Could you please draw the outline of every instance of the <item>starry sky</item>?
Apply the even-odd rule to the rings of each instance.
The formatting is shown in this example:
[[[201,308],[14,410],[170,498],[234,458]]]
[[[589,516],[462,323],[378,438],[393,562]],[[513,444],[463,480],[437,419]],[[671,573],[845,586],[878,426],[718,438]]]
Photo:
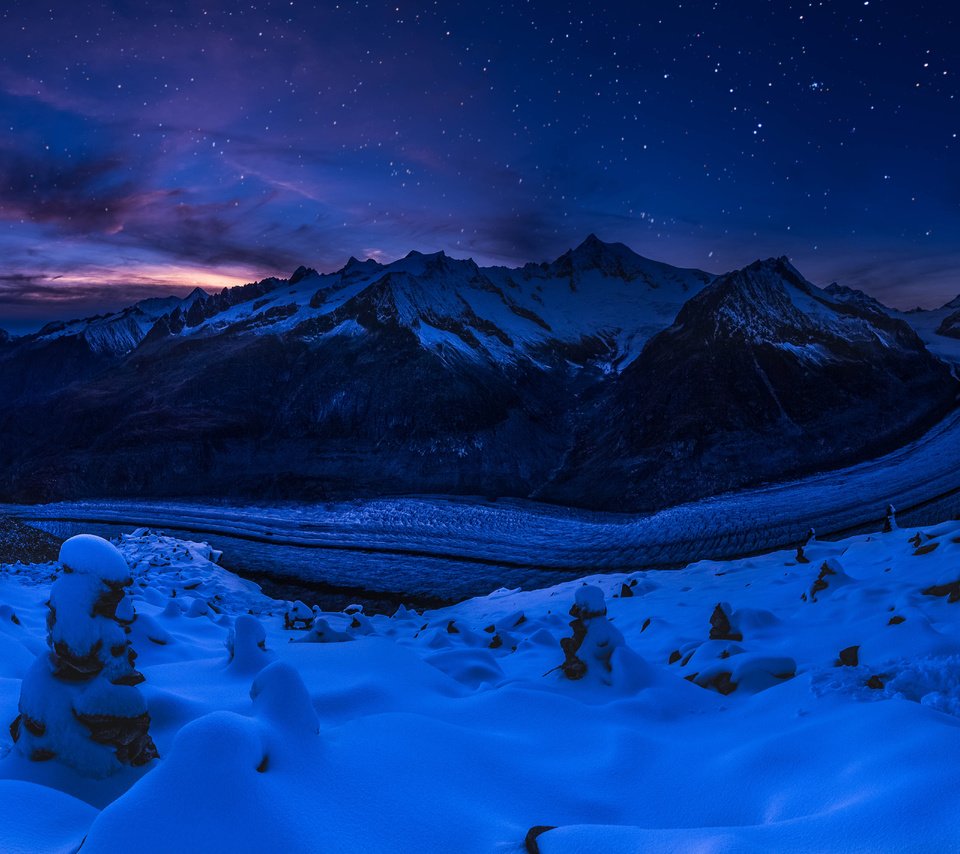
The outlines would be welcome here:
[[[332,271],[352,255],[388,260],[419,248],[503,265],[552,259],[592,231],[655,259],[722,272],[771,255],[788,255],[808,279],[857,286],[898,307],[938,305],[960,292],[960,13],[952,2],[925,0],[717,0],[713,2],[560,2],[556,0],[313,3],[300,0],[269,2],[14,2],[0,9],[0,326],[23,333],[47,321],[115,309],[146,296],[210,289],[292,271],[299,263]]]

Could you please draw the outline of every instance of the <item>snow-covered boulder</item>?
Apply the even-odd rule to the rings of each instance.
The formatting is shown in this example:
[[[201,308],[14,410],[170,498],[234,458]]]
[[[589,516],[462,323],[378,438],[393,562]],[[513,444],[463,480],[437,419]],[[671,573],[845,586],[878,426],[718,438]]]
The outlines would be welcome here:
[[[123,593],[130,582],[130,571],[122,555],[107,541],[91,535],[80,535],[64,542],[60,555],[63,573],[51,588],[47,622],[49,652],[38,657],[22,680],[18,714],[9,729],[20,753],[33,761],[57,759],[84,775],[103,778],[127,765],[143,765],[158,755],[149,733],[150,718],[144,699],[137,686],[144,678],[134,667],[135,654],[126,635],[136,615]]]

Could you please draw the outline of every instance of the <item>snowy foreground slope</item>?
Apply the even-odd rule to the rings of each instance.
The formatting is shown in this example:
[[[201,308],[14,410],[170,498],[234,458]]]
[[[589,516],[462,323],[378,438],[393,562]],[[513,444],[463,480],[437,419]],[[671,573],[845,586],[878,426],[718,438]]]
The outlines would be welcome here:
[[[316,614],[264,596],[259,589],[216,566],[210,548],[141,530],[117,543],[134,576],[128,597],[137,612],[128,632],[159,758],[101,779],[87,779],[55,759],[31,763],[0,729],[0,851],[167,851],[401,852],[956,851],[960,825],[954,799],[960,781],[960,603],[960,522],[929,527],[806,545],[800,562],[792,549],[746,560],[698,563],[680,571],[600,575],[526,593],[503,590],[438,611],[366,618],[361,614]],[[0,567],[0,722],[16,719],[23,676],[46,650],[47,601],[59,564]]]

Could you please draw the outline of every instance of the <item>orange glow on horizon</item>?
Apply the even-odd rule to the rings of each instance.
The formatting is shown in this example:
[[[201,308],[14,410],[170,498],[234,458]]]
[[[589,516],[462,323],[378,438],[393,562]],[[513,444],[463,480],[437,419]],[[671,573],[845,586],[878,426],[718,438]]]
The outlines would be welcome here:
[[[180,267],[165,265],[145,265],[122,271],[112,271],[108,274],[98,271],[65,275],[56,278],[57,288],[45,287],[39,296],[46,301],[70,302],[87,295],[94,289],[105,295],[112,290],[133,290],[140,294],[159,296],[171,294],[183,294],[198,287],[210,293],[260,280],[272,274],[263,271],[240,268],[222,272],[215,272],[189,267]]]

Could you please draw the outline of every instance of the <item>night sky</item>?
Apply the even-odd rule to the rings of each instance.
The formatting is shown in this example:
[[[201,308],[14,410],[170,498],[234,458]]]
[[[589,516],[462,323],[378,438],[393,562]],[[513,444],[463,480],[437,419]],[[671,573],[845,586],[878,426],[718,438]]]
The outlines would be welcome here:
[[[770,255],[787,254],[810,280],[858,286],[898,307],[938,305],[960,292],[960,12],[953,2],[761,2],[433,2],[137,2],[3,3],[0,17],[0,325],[20,333],[49,320],[114,309],[143,297],[288,274],[299,264],[335,270],[352,254],[392,260],[415,248],[506,265],[553,258],[592,232],[656,259],[721,272]]]

